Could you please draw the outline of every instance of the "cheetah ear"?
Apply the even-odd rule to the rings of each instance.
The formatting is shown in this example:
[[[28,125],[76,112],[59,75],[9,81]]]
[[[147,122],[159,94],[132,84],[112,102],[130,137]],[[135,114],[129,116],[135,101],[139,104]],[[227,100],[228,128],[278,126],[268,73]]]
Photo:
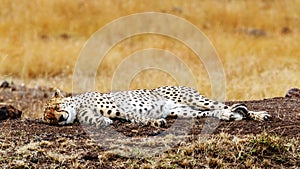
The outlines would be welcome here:
[[[64,97],[59,89],[56,89],[54,95],[55,98],[63,98]]]

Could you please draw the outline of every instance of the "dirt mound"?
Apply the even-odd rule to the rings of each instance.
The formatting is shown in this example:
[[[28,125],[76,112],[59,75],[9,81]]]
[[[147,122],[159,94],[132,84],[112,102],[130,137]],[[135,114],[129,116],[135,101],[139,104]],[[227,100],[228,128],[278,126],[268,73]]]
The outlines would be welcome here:
[[[263,167],[266,162],[268,167],[284,167],[299,166],[300,156],[299,152],[300,124],[300,98],[295,97],[289,98],[284,97],[268,99],[257,101],[243,101],[242,103],[246,104],[250,110],[262,110],[270,112],[272,118],[270,121],[262,122],[247,120],[230,122],[218,121],[212,118],[196,119],[191,127],[186,134],[187,135],[184,145],[177,145],[165,154],[163,160],[157,157],[147,158],[129,158],[115,154],[106,154],[106,148],[94,139],[104,140],[103,136],[94,137],[89,131],[100,131],[92,126],[83,126],[77,123],[69,126],[53,126],[44,124],[34,120],[36,117],[41,117],[43,105],[47,99],[51,97],[54,90],[40,87],[32,89],[33,88],[20,87],[0,89],[0,99],[1,103],[13,106],[4,106],[3,110],[6,112],[12,112],[10,117],[18,117],[20,113],[19,109],[23,111],[22,118],[14,120],[9,119],[0,121],[0,129],[1,133],[0,138],[0,167],[22,167],[27,166],[39,168],[42,167],[94,167],[96,168],[100,166],[110,168],[114,166],[120,168],[135,167],[131,164],[136,162],[136,166],[152,164],[150,160],[156,160],[155,166],[166,166],[168,160],[172,160],[174,156],[184,159],[193,158],[200,163],[196,165],[193,163],[192,167],[206,166],[231,167],[236,165],[240,167],[246,167],[251,162],[254,166]],[[174,118],[167,118],[168,125],[167,128],[154,128],[150,126],[141,126],[119,120],[115,120],[113,124],[109,128],[119,134],[130,139],[142,139],[149,138],[165,134],[175,124],[180,127],[176,130],[179,132],[188,123],[192,123],[191,119],[185,120],[181,120]],[[224,156],[220,159],[222,155],[218,153],[206,154],[211,150],[207,144],[196,142],[207,128],[208,124],[213,120],[216,126],[211,126],[213,133],[207,141],[212,146],[216,146],[214,150],[230,152],[232,151],[235,161]],[[231,150],[231,146],[236,147],[236,138],[243,140],[248,140],[242,144],[248,153],[243,156],[254,161],[248,161],[244,158],[240,157],[245,152],[241,150]],[[184,149],[191,152],[181,157],[175,150]],[[190,163],[182,161],[180,167],[191,167]],[[178,167],[177,161],[169,165]],[[228,139],[226,143],[219,145],[220,140],[224,142]],[[270,154],[262,155],[268,150]],[[230,105],[237,102],[226,102]],[[229,147],[222,147],[228,144],[232,145]],[[206,158],[199,158],[204,155]],[[110,140],[114,142],[118,140]]]

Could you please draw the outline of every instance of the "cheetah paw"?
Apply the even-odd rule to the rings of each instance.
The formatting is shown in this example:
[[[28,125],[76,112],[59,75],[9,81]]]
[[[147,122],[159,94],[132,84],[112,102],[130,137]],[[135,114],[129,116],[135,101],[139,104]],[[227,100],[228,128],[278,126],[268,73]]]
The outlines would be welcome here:
[[[243,119],[243,116],[241,114],[232,112],[229,110],[224,110],[220,112],[220,114],[219,119],[222,120],[228,121],[239,120]]]
[[[113,122],[114,121],[108,118],[104,117],[102,118],[101,118],[97,121],[95,125],[96,125],[97,128],[101,128],[106,127],[112,124]]]
[[[271,116],[268,112],[264,111],[260,111],[256,112],[252,111],[249,111],[250,117],[255,120],[262,121],[267,121],[271,119]]]
[[[166,127],[167,121],[166,120],[162,118],[163,119],[158,119],[154,120],[151,122],[151,126],[156,127]]]

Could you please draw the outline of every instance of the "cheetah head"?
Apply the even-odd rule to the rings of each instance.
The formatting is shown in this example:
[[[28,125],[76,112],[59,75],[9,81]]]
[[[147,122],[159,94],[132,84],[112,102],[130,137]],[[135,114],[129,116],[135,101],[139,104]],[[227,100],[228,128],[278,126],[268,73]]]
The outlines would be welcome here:
[[[76,118],[76,112],[74,108],[69,104],[72,104],[68,101],[69,99],[68,97],[64,97],[58,89],[57,89],[54,94],[54,95],[46,104],[44,110],[44,115],[42,119],[45,123],[51,124],[55,124],[62,125],[73,123]]]

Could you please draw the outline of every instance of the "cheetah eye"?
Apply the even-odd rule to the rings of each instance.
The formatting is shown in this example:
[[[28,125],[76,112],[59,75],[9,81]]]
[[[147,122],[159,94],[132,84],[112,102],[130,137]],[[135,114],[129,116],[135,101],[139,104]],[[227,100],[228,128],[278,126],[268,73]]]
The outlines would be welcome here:
[[[55,110],[56,111],[60,111],[60,106],[56,104],[52,106],[51,109]]]

